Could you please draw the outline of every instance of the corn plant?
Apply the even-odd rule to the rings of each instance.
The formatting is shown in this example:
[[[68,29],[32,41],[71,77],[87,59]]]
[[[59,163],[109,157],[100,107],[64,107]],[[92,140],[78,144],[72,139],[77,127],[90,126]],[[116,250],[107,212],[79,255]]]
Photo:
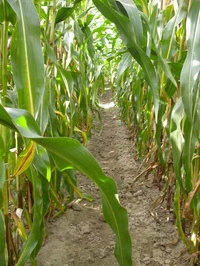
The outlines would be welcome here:
[[[63,202],[67,198],[68,202],[73,199],[74,190],[81,197],[85,197],[77,187],[75,169],[85,174],[99,187],[102,198],[102,208],[105,219],[116,235],[115,255],[120,265],[132,265],[132,253],[131,241],[128,228],[127,212],[120,204],[117,198],[117,189],[113,179],[104,174],[96,160],[85,146],[90,135],[92,114],[97,108],[98,87],[103,87],[103,77],[101,69],[104,63],[98,57],[92,35],[93,28],[89,26],[95,16],[95,12],[89,13],[92,8],[87,1],[78,1],[65,3],[61,1],[46,1],[16,0],[0,0],[0,34],[1,38],[0,51],[1,64],[0,89],[0,201],[0,265],[24,265],[28,259],[32,265],[36,265],[36,258],[45,237],[45,220],[50,218],[54,212],[56,206],[63,212],[67,209]],[[67,189],[68,195],[64,194]]]
[[[92,0],[105,17],[114,23],[125,46],[126,51],[121,60],[118,71],[118,79],[116,85],[118,102],[122,113],[129,127],[133,126],[138,134],[137,140],[140,157],[146,156],[146,160],[154,171],[156,182],[160,183],[163,177],[167,182],[163,189],[162,198],[167,195],[167,205],[170,209],[171,196],[174,192],[174,211],[176,215],[176,225],[181,238],[193,254],[191,261],[192,265],[198,256],[199,247],[199,161],[199,80],[200,60],[199,56],[200,30],[199,26],[200,8],[200,2],[195,0],[187,1],[142,1],[122,0],[118,1],[112,0]],[[182,223],[183,219],[188,221],[185,232]],[[172,169],[173,163],[174,174]]]

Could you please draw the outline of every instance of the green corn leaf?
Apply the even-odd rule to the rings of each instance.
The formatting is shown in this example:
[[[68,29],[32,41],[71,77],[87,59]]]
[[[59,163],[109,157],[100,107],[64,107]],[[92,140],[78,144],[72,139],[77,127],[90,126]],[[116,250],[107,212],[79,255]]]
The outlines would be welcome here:
[[[4,265],[6,266],[8,261],[8,256],[6,246],[6,237],[5,226],[4,215],[1,209],[0,210],[0,265]]]
[[[2,124],[10,128],[15,131],[17,131],[23,136],[27,138],[28,138],[31,136],[32,138],[36,137],[41,136],[41,134],[38,125],[36,124],[34,119],[32,115],[27,111],[23,109],[8,108],[4,108],[2,107],[4,106],[0,105],[0,112],[1,112],[0,116],[0,120]],[[15,124],[12,122],[15,121]]]
[[[185,142],[183,150],[182,158],[183,166],[184,164],[184,169],[186,173],[185,180],[185,186],[188,192],[190,192],[192,189],[192,176],[193,178],[192,171],[192,165],[193,167],[192,159],[194,155],[195,148],[197,143],[197,139],[194,133],[194,126],[190,124],[189,120],[186,117],[184,124],[184,136]]]
[[[7,2],[5,1],[0,0],[0,22],[7,21],[9,21],[14,25],[16,21],[16,15],[13,10]]]
[[[128,266],[132,264],[132,250],[131,239],[128,230],[128,226],[127,211],[119,203],[117,196],[117,189],[114,180],[103,173],[99,165],[89,151],[77,141],[69,138],[45,138],[38,134],[38,127],[32,116],[26,110],[6,108],[7,111],[0,105],[0,123],[6,124],[16,128],[21,135],[34,141],[44,147],[52,157],[60,171],[65,170],[70,165],[81,172],[87,175],[100,189],[102,197],[102,208],[105,219],[116,235],[116,240],[115,255],[120,265]],[[26,247],[22,251],[23,256],[20,260],[17,266],[21,266],[24,261],[27,257],[25,250],[30,255],[31,252],[37,244],[34,242],[35,232],[38,232],[38,228],[32,235],[31,240],[28,238]],[[39,196],[37,191],[38,189],[37,179],[33,178],[32,181],[36,182],[36,197]],[[6,120],[1,114],[7,112]],[[41,220],[40,211],[38,212],[40,222]],[[41,208],[37,204],[35,208]],[[38,218],[34,216],[34,220]],[[11,119],[8,119],[9,115]],[[28,252],[28,246],[30,249]]]
[[[193,90],[200,68],[200,52],[199,54],[200,46],[200,37],[199,39],[200,33],[200,1],[191,1],[191,4],[187,18],[186,24],[186,28],[187,50],[188,48],[187,56],[182,69],[180,80],[181,90],[183,103],[186,114],[191,124],[193,123]]]
[[[119,1],[115,1],[116,4],[119,11],[128,18],[132,26],[132,28],[135,34],[133,37],[138,46],[140,46],[142,45],[143,33],[142,21],[141,21],[139,13],[137,8],[133,1],[125,0],[121,0]]]
[[[121,77],[126,70],[131,64],[132,60],[132,58],[130,54],[131,53],[125,53],[122,58],[119,64],[118,68],[117,83],[118,83],[121,78]]]
[[[76,0],[78,1],[75,1],[73,6],[67,7],[63,7],[59,9],[56,16],[55,23],[56,24],[63,21],[72,15],[73,11],[74,11],[76,6],[81,0]]]
[[[145,17],[148,18],[147,21],[148,22],[147,25],[149,26],[152,38],[156,43],[159,39],[158,28],[158,22],[159,24],[158,17],[158,4],[154,4],[156,5],[153,5],[152,10],[150,14],[147,13],[149,12],[144,12]]]
[[[42,176],[46,178],[49,183],[51,179],[51,167],[49,158],[48,154],[44,148],[40,146],[37,146],[36,148],[36,152],[34,158],[33,164],[35,164],[37,165],[37,169],[40,173]]]
[[[200,113],[200,74],[198,74],[198,77],[196,82],[195,83],[190,96],[192,101],[191,103],[193,108],[192,109],[192,121],[189,121],[188,117],[186,117],[184,125],[184,133],[185,143],[183,151],[183,162],[184,168],[186,172],[186,181],[185,179],[186,187],[187,191],[189,192],[193,189],[192,184],[194,184],[193,180],[193,174],[192,167],[193,169],[192,158],[193,158],[196,146],[198,143],[199,135],[200,131],[199,127],[200,117],[199,119]]]
[[[192,114],[193,122],[192,124],[194,128],[194,133],[197,139],[199,139],[200,135],[200,126],[199,128],[200,120],[200,72],[199,70],[198,77],[194,86],[193,93],[193,107]]]
[[[127,47],[130,53],[141,66],[143,69],[145,77],[151,89],[152,95],[153,95],[155,112],[156,120],[157,122],[157,118],[159,106],[158,78],[153,65],[150,59],[145,52],[141,49],[141,39],[142,29],[139,34],[139,30],[142,24],[140,16],[135,4],[132,0],[124,0],[120,1],[120,10],[116,4],[116,0],[93,0],[94,4],[105,17],[115,24],[119,33],[121,38]],[[120,12],[122,9],[126,11],[126,16],[124,15],[124,11]]]
[[[159,162],[162,164],[160,165],[164,165],[163,151],[162,150],[161,143],[162,145],[161,141],[162,127],[162,118],[165,110],[165,106],[161,101],[160,106],[158,113],[158,118],[155,137],[157,143],[158,149],[158,156]]]
[[[4,162],[1,156],[0,157],[0,265],[7,265],[8,257],[6,245],[6,236],[5,223],[3,211],[3,188],[4,184],[5,172]]]
[[[8,2],[15,12],[17,16],[17,20],[14,31],[12,36],[11,49],[11,61],[13,73],[14,81],[17,89],[18,95],[18,99],[19,107],[30,111],[31,114],[35,117],[37,117],[38,112],[44,90],[44,63],[41,45],[40,42],[40,22],[37,13],[33,4],[31,0],[8,0]]]
[[[45,88],[42,100],[42,104],[40,105],[38,117],[38,121],[39,127],[41,131],[41,132],[43,135],[47,127],[49,118],[49,103],[50,99],[49,94],[49,89],[51,85],[51,82],[49,77],[47,75],[45,78]]]
[[[164,32],[163,30],[162,47],[162,57],[167,59],[171,59],[175,54],[177,50],[176,45],[176,29],[177,27],[185,17],[186,16],[187,6],[186,2],[184,1],[180,1],[178,10],[175,15],[175,16],[170,19],[165,27]]]
[[[6,111],[0,103],[0,113],[1,111],[0,120],[1,122],[0,123],[6,127],[7,127],[14,131],[17,131],[17,129],[14,124],[13,124],[11,119],[7,112]],[[3,153],[2,147],[2,145],[0,149],[1,153]],[[3,139],[1,137],[1,143],[3,143]]]
[[[163,56],[161,56],[160,52],[155,43],[154,37],[154,27],[152,30],[153,25],[149,24],[149,22],[147,16],[145,14],[141,13],[141,15],[145,23],[144,22],[144,27],[145,25],[147,31],[150,33],[151,37],[152,46],[151,49],[156,53],[157,57],[157,59],[160,65],[162,70],[163,70],[165,74],[171,81],[174,85],[176,88],[177,84],[176,81],[173,75],[169,65],[166,59],[163,58]],[[154,23],[156,23],[155,20]]]
[[[43,205],[43,217],[45,217],[48,212],[50,203],[49,191],[50,187],[49,189],[49,183],[47,179],[45,177],[44,179],[42,175],[40,178],[42,185],[42,189]]]
[[[181,157],[183,149],[184,144],[184,140],[182,132],[181,124],[184,117],[184,112],[183,105],[181,97],[177,102],[172,111],[171,120],[171,124],[170,135],[172,146],[172,150],[174,166],[174,169],[177,180],[181,189],[181,191],[186,197],[184,190],[183,181],[182,183],[181,164]]]
[[[0,154],[0,209],[4,208],[3,207],[3,189],[5,178],[4,173],[5,175],[5,172],[4,163],[1,155],[4,155],[2,154]],[[2,144],[4,143],[0,141],[0,144]],[[1,150],[0,153],[2,153]]]
[[[58,10],[56,17],[55,24],[56,24],[63,21],[67,18],[70,17],[73,12],[75,7],[74,6],[72,7],[63,7]]]
[[[78,22],[79,21],[74,20],[74,33],[78,41],[79,45],[83,45],[85,36],[84,37],[84,33],[83,33],[81,28]]]
[[[141,99],[142,91],[139,89],[141,88],[142,76],[143,73],[140,66],[138,64],[136,71],[137,75],[134,78],[134,86],[132,88],[132,99],[134,99],[134,104],[135,114],[134,120],[137,126],[140,124],[141,112]]]
[[[0,1],[0,22],[3,22],[5,20],[4,11],[3,1]]]

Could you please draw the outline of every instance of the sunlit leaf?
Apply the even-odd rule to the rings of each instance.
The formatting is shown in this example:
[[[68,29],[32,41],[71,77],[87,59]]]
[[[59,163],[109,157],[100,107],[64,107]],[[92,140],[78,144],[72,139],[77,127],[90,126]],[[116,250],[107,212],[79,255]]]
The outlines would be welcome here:
[[[185,1],[180,1],[179,5],[178,10],[175,14],[170,20],[165,27],[163,32],[162,45],[162,54],[163,58],[171,59],[175,54],[177,50],[176,34],[175,34],[177,25],[180,25],[181,21],[185,18],[187,9],[187,5]]]
[[[174,168],[177,180],[178,180],[179,185],[180,189],[181,187],[182,193],[184,193],[184,189],[183,185],[181,169],[181,156],[183,149],[184,144],[184,140],[182,130],[181,124],[184,116],[184,112],[182,100],[183,99],[179,99],[179,100],[174,107],[172,113],[171,126],[171,130],[170,135],[172,143],[172,151],[174,164]]]
[[[8,264],[6,262],[8,258],[6,243],[6,230],[4,222],[5,222],[3,210],[3,191],[5,176],[4,177],[5,171],[4,162],[1,155],[0,156],[0,265],[4,265]]]
[[[188,118],[192,125],[193,118],[192,120],[193,114],[192,116],[193,110],[193,90],[195,82],[197,79],[200,68],[200,53],[198,52],[200,48],[200,37],[199,39],[200,31],[200,1],[192,1],[191,4],[187,18],[186,25],[187,48],[188,50],[187,54],[186,59],[183,66],[180,79],[182,98],[185,111]]]
[[[29,110],[31,114],[37,117],[38,112],[44,90],[44,63],[41,45],[40,40],[40,24],[37,13],[33,4],[31,0],[22,0],[18,1],[8,0],[9,3],[15,12],[17,16],[17,20],[14,32],[13,31],[11,46],[11,59],[14,81],[17,89],[19,106],[21,108]]]
[[[64,20],[70,16],[72,15],[70,14],[72,14],[74,10],[74,6],[72,7],[64,7],[60,8],[58,12],[57,13],[55,23],[56,24]]]

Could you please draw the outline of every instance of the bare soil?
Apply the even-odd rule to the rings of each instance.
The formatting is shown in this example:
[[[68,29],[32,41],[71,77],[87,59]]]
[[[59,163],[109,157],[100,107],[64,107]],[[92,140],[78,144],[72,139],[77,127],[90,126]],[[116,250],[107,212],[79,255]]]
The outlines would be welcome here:
[[[106,174],[114,178],[117,185],[121,204],[126,208],[128,212],[130,233],[132,238],[133,258],[133,266],[184,266],[189,265],[189,258],[187,253],[183,253],[185,247],[179,239],[177,233],[175,226],[175,219],[172,210],[168,211],[164,202],[156,209],[154,213],[151,212],[151,204],[157,198],[161,192],[158,188],[152,181],[152,176],[146,180],[142,174],[137,182],[133,183],[134,178],[138,176],[144,169],[141,163],[137,158],[137,153],[132,139],[129,132],[124,124],[120,121],[117,107],[113,103],[113,95],[112,90],[107,90],[101,99],[101,113],[103,129],[100,135],[98,128],[99,122],[95,121],[96,126],[93,130],[93,136],[88,146],[88,148],[97,160]],[[111,230],[103,218],[101,210],[101,200],[98,188],[85,176],[79,174],[79,183],[78,187],[84,192],[90,195],[94,198],[93,202],[77,199],[71,203],[66,213],[50,222],[47,226],[49,235],[38,255],[38,266],[117,266],[118,264],[114,256],[115,237]]]

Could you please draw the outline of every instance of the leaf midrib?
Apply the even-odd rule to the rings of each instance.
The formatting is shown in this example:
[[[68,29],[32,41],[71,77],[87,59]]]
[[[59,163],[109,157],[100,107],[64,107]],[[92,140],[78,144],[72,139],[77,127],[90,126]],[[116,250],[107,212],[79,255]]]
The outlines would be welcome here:
[[[22,39],[23,37],[25,59],[26,73],[26,77],[28,85],[28,93],[29,97],[28,97],[30,109],[29,108],[30,113],[34,116],[33,100],[32,96],[31,83],[30,74],[30,70],[28,58],[27,40],[28,36],[26,30],[24,19],[24,16],[23,9],[21,1],[19,1],[19,8],[22,24],[23,34]]]

